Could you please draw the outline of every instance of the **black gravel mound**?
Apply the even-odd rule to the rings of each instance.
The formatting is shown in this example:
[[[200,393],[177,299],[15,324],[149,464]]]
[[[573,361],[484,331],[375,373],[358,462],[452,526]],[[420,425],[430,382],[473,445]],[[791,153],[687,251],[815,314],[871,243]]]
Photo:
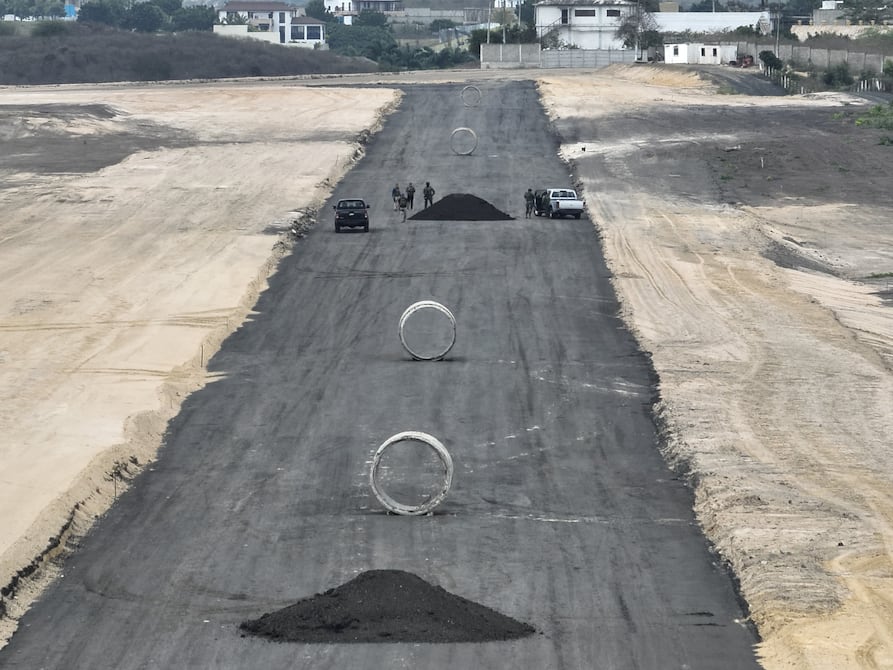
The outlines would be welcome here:
[[[243,622],[239,628],[249,633],[282,642],[329,643],[409,642],[418,643],[480,642],[516,639],[534,634],[534,628],[467,599],[452,594],[410,573],[398,570],[371,570],[363,573],[341,586],[302,600],[280,610],[265,614],[258,619]]]
[[[478,221],[514,220],[513,217],[501,211],[486,201],[471,194],[450,194],[437,201],[427,208],[412,216],[409,220],[427,220]]]

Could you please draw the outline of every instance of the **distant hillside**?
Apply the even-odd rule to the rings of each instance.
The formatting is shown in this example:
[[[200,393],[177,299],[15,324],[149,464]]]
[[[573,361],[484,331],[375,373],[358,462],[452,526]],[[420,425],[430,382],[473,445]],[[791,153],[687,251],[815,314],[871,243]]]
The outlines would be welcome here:
[[[223,37],[207,32],[188,32],[176,34],[147,34],[69,23],[53,22],[48,30],[36,29],[33,36],[10,35],[0,36],[0,85],[21,85],[227,78],[249,76],[276,76],[349,73],[377,71],[377,64],[366,59],[341,57],[329,52],[277,46],[260,42]]]

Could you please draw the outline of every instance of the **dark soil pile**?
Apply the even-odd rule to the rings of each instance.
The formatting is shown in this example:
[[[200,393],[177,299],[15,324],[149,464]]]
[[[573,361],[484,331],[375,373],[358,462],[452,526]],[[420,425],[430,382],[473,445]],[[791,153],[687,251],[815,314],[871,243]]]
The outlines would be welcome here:
[[[513,217],[501,211],[486,201],[471,194],[450,194],[435,202],[430,206],[409,218],[413,220],[428,220],[479,221],[513,220]]]
[[[258,619],[243,622],[240,627],[243,631],[274,640],[311,643],[349,643],[394,642],[431,643],[500,641],[520,638],[533,634],[535,629],[489,608],[453,594],[410,573],[398,570],[371,570],[363,573],[341,586],[302,600],[280,610],[265,614]]]

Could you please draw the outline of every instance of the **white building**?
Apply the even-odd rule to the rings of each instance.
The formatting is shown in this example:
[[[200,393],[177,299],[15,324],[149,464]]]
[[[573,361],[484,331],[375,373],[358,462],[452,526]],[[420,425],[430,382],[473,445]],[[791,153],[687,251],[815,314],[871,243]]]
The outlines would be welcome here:
[[[726,64],[737,59],[737,45],[721,45],[717,43],[681,43],[677,44],[664,44],[664,59],[665,63],[690,64]]]
[[[280,2],[229,2],[218,11],[218,17],[221,24],[214,26],[214,32],[221,35],[251,39],[290,46],[321,48],[325,48],[325,22],[303,15],[303,9]]]
[[[618,29],[626,17],[636,12],[637,3],[623,0],[543,0],[535,5],[535,22],[537,35],[541,38],[551,33],[556,34],[559,44],[577,47],[581,49],[625,49],[623,43],[616,35]]]

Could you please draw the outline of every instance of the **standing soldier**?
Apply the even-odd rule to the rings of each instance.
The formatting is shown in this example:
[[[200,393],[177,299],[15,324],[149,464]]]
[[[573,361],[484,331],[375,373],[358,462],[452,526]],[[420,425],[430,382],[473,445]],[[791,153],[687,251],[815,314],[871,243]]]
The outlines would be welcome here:
[[[534,193],[530,187],[524,194],[525,204],[525,218],[530,218],[533,211],[534,211],[535,197]]]
[[[411,181],[406,188],[406,198],[410,209],[414,209],[414,198],[415,188]]]
[[[424,204],[426,208],[433,204],[433,199],[435,192],[434,188],[430,186],[430,182],[426,182],[426,184],[423,190]]]
[[[407,196],[404,194],[400,194],[397,201],[398,203],[398,207],[402,215],[402,221],[406,221],[406,211],[408,200]]]
[[[393,188],[391,193],[394,204],[394,211],[398,211],[398,200],[401,196],[401,192],[399,186],[399,184],[395,184],[394,188]]]

